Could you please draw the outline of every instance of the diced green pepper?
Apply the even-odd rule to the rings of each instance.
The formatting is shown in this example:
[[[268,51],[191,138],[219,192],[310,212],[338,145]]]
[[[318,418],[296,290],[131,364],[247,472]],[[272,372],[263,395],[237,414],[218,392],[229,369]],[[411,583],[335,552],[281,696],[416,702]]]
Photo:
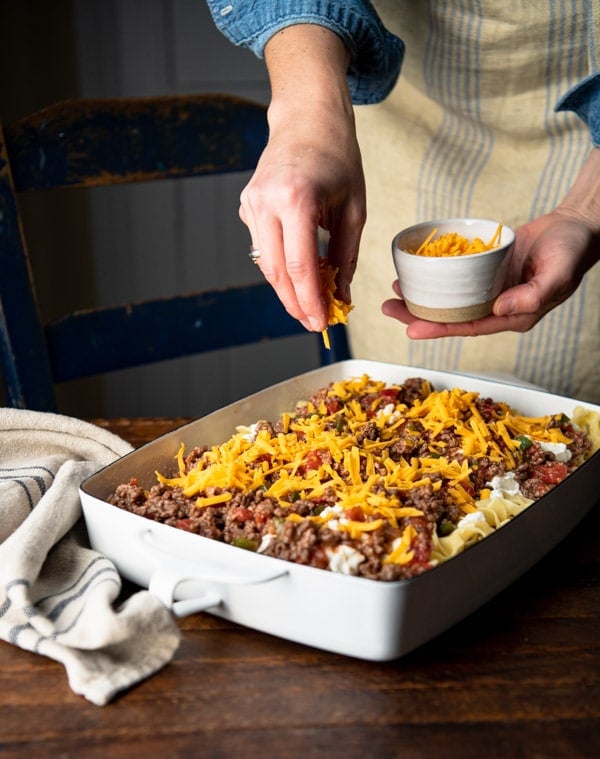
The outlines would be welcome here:
[[[442,520],[438,527],[438,536],[442,537],[450,535],[455,529],[455,525],[449,520]]]
[[[256,541],[243,537],[238,537],[233,540],[232,545],[241,548],[252,551],[257,551],[258,545]]]

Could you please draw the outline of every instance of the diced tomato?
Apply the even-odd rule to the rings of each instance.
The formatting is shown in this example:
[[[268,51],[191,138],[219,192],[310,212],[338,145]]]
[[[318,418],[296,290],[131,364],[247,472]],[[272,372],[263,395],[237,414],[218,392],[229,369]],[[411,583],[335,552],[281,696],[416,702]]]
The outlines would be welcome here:
[[[555,485],[561,482],[565,479],[568,473],[568,468],[563,462],[547,462],[546,463],[535,466],[531,469],[532,476],[540,480],[544,483],[550,485]]]
[[[560,462],[546,462],[546,463],[534,466],[530,469],[530,478],[527,484],[528,493],[532,497],[536,499],[540,498],[548,492],[554,486],[564,480],[568,473],[566,465]]]
[[[316,546],[312,554],[311,559],[309,563],[313,566],[323,569],[327,569],[329,561],[325,549],[321,546]]]
[[[394,400],[398,398],[399,389],[390,387],[382,389],[380,395],[385,398],[389,400]]]
[[[176,526],[181,529],[189,531],[193,531],[193,520],[189,518],[184,518],[177,521]]]
[[[308,471],[319,469],[323,461],[325,455],[322,451],[315,449],[308,452],[304,458],[302,465],[301,465],[298,470],[301,474],[305,474]]]
[[[244,506],[239,506],[233,510],[231,514],[232,519],[239,522],[244,522],[252,519],[253,515],[252,511]]]
[[[254,519],[257,525],[264,525],[269,518],[270,514],[260,509],[260,507],[255,509],[254,514]]]
[[[344,511],[344,516],[352,521],[356,521],[361,522],[365,521],[365,516],[363,511],[360,506],[355,506]]]
[[[328,414],[331,415],[336,413],[342,409],[342,404],[340,400],[328,398],[325,403],[326,409]]]

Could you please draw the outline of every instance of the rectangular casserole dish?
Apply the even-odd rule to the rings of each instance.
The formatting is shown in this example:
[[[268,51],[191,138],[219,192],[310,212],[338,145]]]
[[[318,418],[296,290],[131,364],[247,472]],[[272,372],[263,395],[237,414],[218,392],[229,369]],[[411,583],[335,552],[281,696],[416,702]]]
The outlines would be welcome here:
[[[598,501],[598,477],[599,451],[546,495],[487,538],[418,577],[396,582],[375,581],[305,566],[244,550],[140,517],[108,504],[107,500],[118,485],[135,476],[142,487],[148,488],[156,482],[155,471],[171,472],[180,444],[187,446],[220,444],[229,438],[238,425],[248,425],[260,419],[274,419],[329,383],[367,374],[374,379],[399,383],[416,376],[430,380],[436,390],[458,387],[507,403],[524,415],[534,416],[562,412],[571,415],[575,405],[600,411],[600,407],[525,387],[450,373],[371,361],[351,360],[324,367],[276,385],[212,413],[163,436],[124,457],[87,479],[80,488],[82,506],[91,546],[114,562],[121,575],[156,594],[177,615],[206,611],[257,630],[319,648],[364,659],[382,661],[397,658],[422,645],[481,606],[528,569],[570,532]]]

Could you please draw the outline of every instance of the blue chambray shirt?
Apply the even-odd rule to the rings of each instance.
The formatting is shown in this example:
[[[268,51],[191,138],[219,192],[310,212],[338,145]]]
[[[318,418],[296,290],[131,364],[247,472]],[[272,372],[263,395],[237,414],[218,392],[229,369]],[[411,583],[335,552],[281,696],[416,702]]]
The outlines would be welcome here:
[[[297,24],[317,24],[333,31],[341,38],[349,51],[351,60],[347,74],[347,79],[353,101],[357,104],[370,104],[379,102],[387,96],[397,81],[404,53],[404,43],[386,29],[370,3],[362,0],[347,0],[343,2],[330,2],[326,0],[286,0],[275,2],[264,0],[207,0],[210,11],[217,26],[224,35],[237,45],[249,48],[259,57],[263,56],[264,46],[273,35],[286,27]]]
[[[572,88],[560,99],[556,107],[557,111],[567,110],[575,112],[588,126],[593,143],[596,147],[600,147],[600,71],[592,74]]]
[[[291,25],[313,23],[328,28],[340,37],[350,53],[350,64],[346,77],[354,104],[371,104],[383,101],[397,82],[405,50],[404,42],[385,28],[371,3],[366,0],[346,0],[342,2],[331,2],[327,0],[280,0],[276,2],[265,0],[206,0],[218,29],[236,45],[248,48],[261,58],[266,44],[275,33]],[[556,111],[573,110],[588,126],[593,144],[600,148],[600,71],[596,71],[567,92],[557,103]]]

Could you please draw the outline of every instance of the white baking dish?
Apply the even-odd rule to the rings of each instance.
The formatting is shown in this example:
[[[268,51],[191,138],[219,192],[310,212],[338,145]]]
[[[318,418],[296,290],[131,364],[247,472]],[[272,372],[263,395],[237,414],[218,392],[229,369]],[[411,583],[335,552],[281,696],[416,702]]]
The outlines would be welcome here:
[[[599,496],[599,451],[560,485],[490,536],[459,555],[413,579],[395,582],[369,580],[304,566],[243,550],[134,515],[105,502],[117,486],[135,476],[144,488],[155,483],[155,471],[171,472],[179,446],[220,444],[232,435],[237,425],[250,424],[261,418],[275,420],[277,416],[330,382],[367,374],[378,380],[397,383],[416,375],[430,380],[435,389],[459,387],[480,392],[483,396],[506,402],[521,413],[532,416],[562,412],[570,415],[577,404],[600,411],[599,407],[525,387],[449,373],[383,363],[351,360],[315,370],[260,392],[165,435],[126,456],[89,478],[81,487],[82,506],[92,547],[113,560],[122,576],[149,589],[179,616],[204,610],[249,627],[326,650],[372,660],[388,660],[402,656],[468,615],[512,582],[551,549],[592,509]]]

